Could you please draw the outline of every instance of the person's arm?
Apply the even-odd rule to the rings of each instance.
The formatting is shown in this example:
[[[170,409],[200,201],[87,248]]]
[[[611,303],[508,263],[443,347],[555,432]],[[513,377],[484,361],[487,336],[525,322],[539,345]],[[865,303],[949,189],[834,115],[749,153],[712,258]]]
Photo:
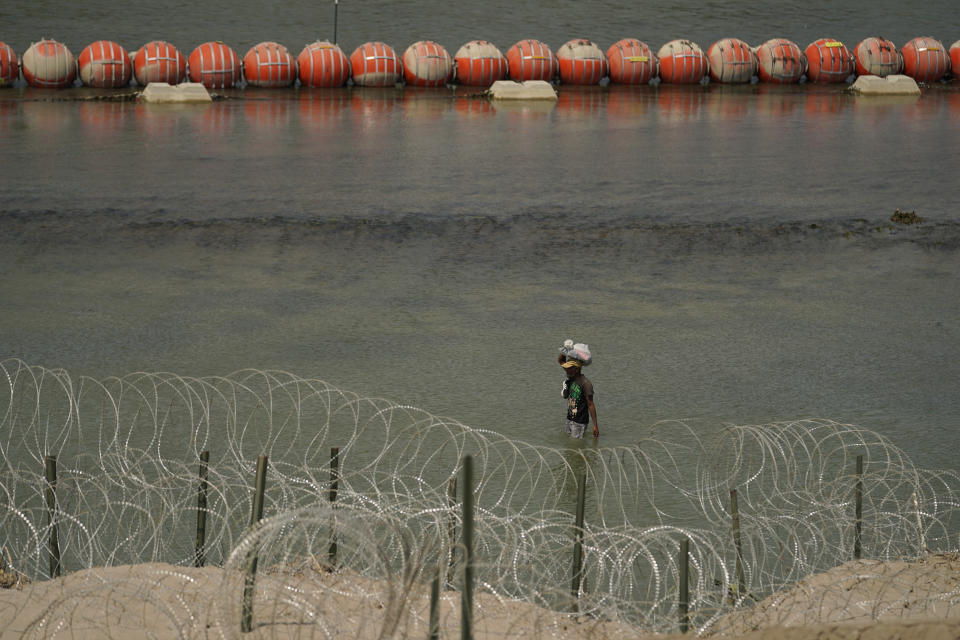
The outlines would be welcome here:
[[[592,420],[593,424],[593,435],[596,439],[599,435],[599,430],[597,418],[597,414],[595,406],[592,395],[587,395],[587,402],[590,416]]]

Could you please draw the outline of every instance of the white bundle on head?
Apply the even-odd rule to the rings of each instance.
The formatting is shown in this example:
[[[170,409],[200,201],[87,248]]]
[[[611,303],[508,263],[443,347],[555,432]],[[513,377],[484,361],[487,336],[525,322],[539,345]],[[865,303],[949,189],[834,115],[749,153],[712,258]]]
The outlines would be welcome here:
[[[559,350],[565,357],[579,361],[584,366],[589,365],[592,361],[592,355],[588,345],[584,343],[574,343],[571,339],[567,339]]]

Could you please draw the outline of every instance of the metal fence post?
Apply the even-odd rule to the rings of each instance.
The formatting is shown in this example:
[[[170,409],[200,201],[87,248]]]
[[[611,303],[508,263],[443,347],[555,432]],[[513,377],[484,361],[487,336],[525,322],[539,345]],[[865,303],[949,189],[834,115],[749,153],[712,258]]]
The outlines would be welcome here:
[[[678,600],[679,628],[681,633],[686,633],[688,629],[689,619],[688,609],[689,607],[689,588],[688,581],[689,559],[689,539],[685,538],[680,542],[679,559],[679,596]]]
[[[200,453],[199,474],[199,482],[197,506],[197,523],[195,553],[195,567],[203,567],[205,563],[205,538],[207,507],[209,451],[204,451]]]
[[[730,489],[731,508],[733,537],[736,557],[735,558],[735,567],[738,591],[736,595],[737,600],[745,597],[746,593],[745,577],[742,556],[742,546],[737,491],[736,489]]]
[[[339,484],[339,447],[331,447],[330,474],[330,481],[329,502],[333,508],[337,499]],[[331,528],[331,540],[329,548],[329,568],[332,572],[335,569],[337,561],[337,544],[335,522],[335,515]]]
[[[241,624],[241,631],[245,633],[252,631],[253,600],[255,584],[255,578],[258,561],[258,553],[256,544],[250,552],[250,559],[247,566],[244,584],[242,617]],[[260,455],[257,462],[256,475],[256,484],[251,519],[251,528],[259,522],[263,513],[264,497],[266,481],[267,459],[266,455]]]
[[[45,456],[45,476],[46,482],[45,493],[48,516],[48,523],[50,531],[49,544],[49,569],[51,578],[59,577],[61,573],[61,559],[59,545],[56,491],[57,479],[57,456]]]
[[[856,459],[855,505],[855,520],[854,543],[854,559],[860,559],[862,554],[862,493],[863,455],[858,455]]]
[[[474,535],[473,474],[473,461],[472,456],[468,455],[463,458],[463,472],[462,507],[464,559],[464,582],[461,597],[461,640],[472,640],[473,602],[473,539]]]
[[[575,523],[572,579],[571,588],[571,594],[575,602],[574,606],[577,607],[576,601],[578,600],[582,583],[583,557],[584,519],[586,488],[586,470],[581,473],[578,483],[577,501]]]

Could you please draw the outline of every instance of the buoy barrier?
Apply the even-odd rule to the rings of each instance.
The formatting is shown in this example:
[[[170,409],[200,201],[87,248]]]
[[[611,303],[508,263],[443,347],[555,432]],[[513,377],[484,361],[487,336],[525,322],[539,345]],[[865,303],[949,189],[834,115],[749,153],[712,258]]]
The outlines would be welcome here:
[[[404,78],[407,83],[414,86],[433,87],[445,86],[452,76],[454,71],[453,60],[445,48],[433,41],[419,41],[410,45],[405,51],[403,57],[403,68]]]
[[[857,75],[874,75],[883,77],[900,73],[902,62],[899,52],[892,42],[881,37],[868,37],[860,42],[854,49],[855,67]]]
[[[580,38],[568,41],[558,49],[556,56],[557,57],[560,82],[564,84],[583,85],[597,85],[603,78],[608,77],[608,61],[603,51],[592,41]]]
[[[931,37],[918,37],[911,40],[902,47],[901,54],[903,65],[903,73],[913,78],[918,82],[936,82],[943,78],[950,70],[950,58],[947,51],[941,42]]]
[[[609,76],[612,82],[620,84],[646,84],[659,74],[657,58],[646,43],[634,38],[626,38],[618,41],[609,47],[606,53],[609,67]]]
[[[18,58],[13,48],[5,43],[0,42],[0,87],[10,87],[19,77],[20,71]]]
[[[305,86],[318,88],[341,87],[350,79],[351,71],[350,61],[338,45],[325,41],[319,41],[306,45],[298,56],[297,61],[300,83]]]
[[[55,40],[43,40],[32,44],[24,54],[21,60],[21,67],[24,78],[30,86],[41,88],[65,88],[72,84],[76,76],[76,62],[74,56],[65,45]]]
[[[189,76],[192,82],[201,83],[208,89],[220,89],[231,88],[241,80],[241,66],[239,58],[233,49],[221,42],[217,41],[204,43],[197,47],[190,55],[188,60]]]
[[[773,38],[760,45],[756,52],[758,63],[758,76],[761,81],[774,84],[791,84],[799,82],[806,71],[807,64],[805,55],[795,43],[785,38]]]
[[[286,47],[274,42],[261,42],[250,49],[243,58],[243,72],[247,83],[252,86],[266,88],[291,87],[296,81],[298,77],[297,63]]]
[[[145,86],[151,82],[160,82],[175,85],[181,83],[187,77],[186,70],[186,59],[174,45],[160,40],[149,42],[141,47],[134,55],[134,76],[138,84]]]
[[[806,48],[804,53],[807,61],[807,77],[809,81],[819,83],[836,83],[845,81],[847,77],[854,73],[854,63],[852,55],[843,43],[838,40],[829,38],[823,38],[812,43]]]
[[[482,40],[473,40],[460,47],[454,56],[455,68],[455,77],[460,84],[467,86],[490,86],[494,82],[505,79],[508,74],[508,63],[506,58],[498,48],[490,42]]]
[[[350,59],[352,74],[355,84],[362,86],[376,87],[391,86],[397,83],[403,75],[403,66],[401,60],[390,46],[381,42],[375,41],[362,44],[351,54]]]
[[[705,54],[697,44],[689,40],[677,39],[664,44],[658,51],[657,56],[659,60],[660,76],[663,82],[671,84],[695,84],[701,82],[708,72],[709,63]]]
[[[133,66],[129,55],[125,49],[115,42],[107,40],[99,40],[85,47],[78,58],[79,76],[82,82],[86,86],[97,88],[120,88],[129,85],[133,72]]]
[[[757,74],[758,64],[756,55],[747,43],[737,38],[724,38],[712,44],[707,51],[707,56],[709,64],[709,74],[712,81],[723,83],[747,83]]]
[[[539,80],[552,82],[558,73],[558,63],[550,47],[541,41],[533,39],[524,39],[516,43],[507,50],[508,71],[510,79],[519,82],[531,80]]]
[[[798,83],[804,79],[816,83],[841,83],[854,76],[874,75],[881,78],[901,72],[920,83],[932,83],[960,75],[960,39],[948,48],[933,37],[914,37],[900,50],[890,41],[875,35],[859,42],[852,52],[839,40],[824,37],[801,49],[787,38],[773,38],[754,48],[742,40],[730,37],[715,41],[705,53],[696,42],[680,39],[668,41],[655,54],[647,44],[635,38],[620,39],[604,52],[596,43],[581,37],[562,44],[555,55],[548,45],[536,39],[519,40],[504,54],[488,40],[471,40],[459,48],[453,58],[441,44],[428,40],[417,41],[404,51],[403,59],[387,44],[374,40],[357,47],[349,57],[334,43],[319,41],[306,45],[297,58],[277,42],[263,42],[251,48],[241,60],[233,49],[220,41],[201,44],[186,58],[172,45],[159,39],[145,44],[132,57],[115,41],[99,40],[87,46],[76,60],[65,44],[46,38],[34,44],[18,59],[14,49],[0,41],[0,87],[13,85],[21,76],[30,87],[61,88],[72,86],[77,76],[86,87],[125,88],[133,78],[141,87],[153,82],[175,85],[188,79],[210,89],[225,89],[246,84],[256,87],[291,87],[298,82],[305,87],[341,87],[352,79],[357,86],[382,87],[404,82],[413,86],[439,87],[451,82],[485,88],[506,77],[518,82],[536,80],[569,85],[597,85],[606,79],[615,84],[637,85],[659,80],[668,84],[696,84],[706,79],[723,84],[756,81],[774,84]]]

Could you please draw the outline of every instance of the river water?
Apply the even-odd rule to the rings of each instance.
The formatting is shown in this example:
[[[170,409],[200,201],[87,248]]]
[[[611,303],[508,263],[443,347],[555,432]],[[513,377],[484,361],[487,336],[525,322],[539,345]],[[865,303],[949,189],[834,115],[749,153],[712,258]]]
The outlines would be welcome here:
[[[919,99],[865,99],[820,86],[562,88],[556,106],[495,106],[462,90],[234,91],[209,106],[172,107],[79,100],[93,92],[14,89],[0,92],[0,356],[98,377],[142,370],[213,376],[248,367],[284,369],[367,395],[385,397],[532,443],[565,447],[557,349],[566,337],[591,344],[603,445],[631,444],[660,420],[685,419],[702,429],[812,417],[848,421],[886,435],[923,467],[953,467],[960,440],[960,223],[955,186],[960,136],[960,86],[954,81],[927,88]],[[376,38],[401,49],[419,38],[437,39],[451,52],[471,38],[489,38],[504,50],[521,38],[536,37],[556,48],[571,37],[589,37],[605,48],[619,37],[639,37],[655,48],[676,36],[708,44],[731,34],[757,45],[769,37],[789,37],[802,47],[819,37],[839,37],[851,46],[868,35],[882,35],[901,45],[914,36],[933,35],[948,45],[960,37],[960,24],[953,3],[933,2],[914,8],[891,2],[836,4],[672,2],[634,3],[513,2],[463,3],[345,0],[338,5],[338,39],[345,50]],[[333,3],[157,3],[119,11],[116,3],[8,2],[0,10],[1,38],[20,53],[41,36],[62,40],[76,53],[95,39],[113,38],[132,51],[148,40],[166,38],[186,52],[205,40],[224,40],[240,53],[261,40],[278,40],[297,53],[304,42],[333,36]],[[896,208],[923,217],[921,225],[892,222]]]

